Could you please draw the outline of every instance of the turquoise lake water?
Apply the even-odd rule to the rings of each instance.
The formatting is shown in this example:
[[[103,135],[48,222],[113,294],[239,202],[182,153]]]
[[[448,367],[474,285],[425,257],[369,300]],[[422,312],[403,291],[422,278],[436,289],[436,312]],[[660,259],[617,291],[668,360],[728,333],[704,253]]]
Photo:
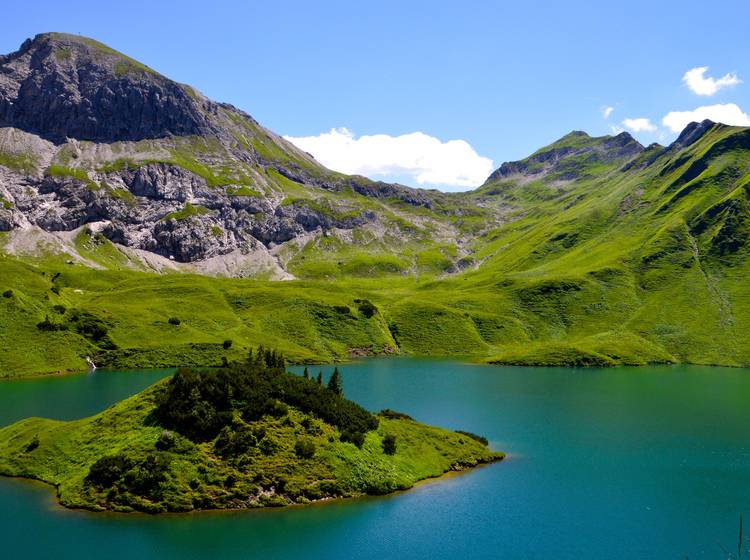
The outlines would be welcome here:
[[[507,461],[427,483],[399,495],[274,510],[160,516],[97,514],[60,509],[48,487],[39,484],[0,478],[0,533],[6,558],[160,558],[268,558],[385,558],[414,559],[470,558],[641,559],[728,558],[722,549],[736,550],[739,514],[750,518],[750,370],[689,366],[605,369],[503,368],[424,359],[372,359],[343,366],[346,395],[374,411],[389,407],[410,414],[420,421],[487,435],[493,447],[510,453]],[[0,383],[0,421],[2,425],[33,415],[70,419],[90,415],[166,375],[165,371],[99,372],[93,374]]]

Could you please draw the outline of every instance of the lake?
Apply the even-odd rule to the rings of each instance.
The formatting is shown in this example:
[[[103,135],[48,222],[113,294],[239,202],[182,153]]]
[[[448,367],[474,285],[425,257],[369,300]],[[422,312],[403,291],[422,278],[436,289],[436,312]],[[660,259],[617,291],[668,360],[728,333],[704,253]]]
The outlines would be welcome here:
[[[727,558],[721,549],[736,550],[739,514],[750,514],[750,370],[691,366],[597,369],[528,368],[482,366],[446,360],[397,358],[364,360],[342,366],[346,395],[373,411],[388,408],[406,412],[422,422],[479,433],[490,438],[492,447],[509,453],[507,461],[421,484],[411,491],[394,495],[283,509],[159,516],[102,514],[66,510],[56,505],[52,490],[40,484],[0,478],[0,533],[6,558],[160,558],[296,558],[434,559],[449,558],[662,559]],[[33,415],[69,419],[90,415],[156,381],[168,371],[129,371],[0,382],[0,425]]]

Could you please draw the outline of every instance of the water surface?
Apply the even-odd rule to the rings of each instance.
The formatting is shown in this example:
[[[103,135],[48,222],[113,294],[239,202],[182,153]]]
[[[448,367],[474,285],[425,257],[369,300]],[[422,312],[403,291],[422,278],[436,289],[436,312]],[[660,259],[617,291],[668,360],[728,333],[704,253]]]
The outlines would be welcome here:
[[[750,513],[750,370],[690,366],[609,369],[501,368],[423,359],[372,359],[343,367],[346,395],[374,411],[387,407],[407,412],[420,421],[487,435],[493,447],[510,453],[505,462],[424,484],[409,492],[391,496],[275,510],[160,516],[94,514],[61,509],[46,486],[0,478],[0,534],[9,558],[323,558],[554,558],[558,559],[647,558],[722,558],[722,549],[735,550],[739,513]],[[0,382],[0,425],[34,414],[66,419],[87,416],[145,387],[169,372],[150,370]]]

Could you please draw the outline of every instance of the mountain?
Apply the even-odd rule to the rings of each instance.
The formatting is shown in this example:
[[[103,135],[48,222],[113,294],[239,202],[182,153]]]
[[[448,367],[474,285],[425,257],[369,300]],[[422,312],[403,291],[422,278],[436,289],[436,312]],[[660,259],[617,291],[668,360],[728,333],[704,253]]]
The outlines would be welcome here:
[[[496,173],[474,196],[494,196],[525,208],[518,220],[493,233],[478,253],[484,265],[471,276],[482,285],[505,283],[521,308],[535,317],[523,320],[526,337],[544,340],[536,352],[535,343],[500,353],[499,361],[525,363],[566,361],[568,355],[594,351],[591,360],[598,363],[619,363],[629,354],[659,356],[668,360],[732,364],[747,364],[750,349],[740,333],[748,326],[747,289],[743,277],[748,261],[750,129],[705,122],[692,124],[668,147],[654,145],[608,161],[577,154],[576,172],[570,176],[567,157],[560,157],[545,173]]]
[[[622,164],[639,155],[644,149],[629,133],[623,132],[613,137],[593,138],[581,131],[574,131],[521,161],[503,163],[487,180],[491,183],[515,177],[527,180],[544,178],[568,181],[581,178],[587,166],[598,164],[604,166],[618,163]]]
[[[332,172],[239,110],[213,101],[92,40],[68,35],[44,33],[0,60],[0,230],[0,293],[0,373],[14,375],[83,368],[86,356],[112,367],[215,365],[242,354],[252,344],[276,345],[297,361],[322,361],[366,354],[460,355],[505,364],[604,365],[680,362],[750,365],[750,341],[741,334],[750,327],[750,289],[745,281],[750,251],[750,129],[709,122],[691,123],[670,146],[643,146],[626,133],[595,138],[577,130],[520,161],[503,163],[480,188],[463,194],[418,190]],[[175,271],[203,274],[153,274]]]
[[[362,243],[376,266],[417,267],[417,257],[393,263],[390,257],[379,263],[390,247],[415,243],[415,249],[436,250],[462,234],[450,222],[460,213],[444,195],[334,173],[321,166],[313,157],[258,124],[252,117],[230,105],[211,101],[189,86],[178,83],[92,39],[50,32],[25,42],[18,51],[0,58],[0,162],[4,164],[0,181],[4,208],[0,208],[0,230],[15,231],[22,240],[10,245],[35,248],[39,239],[63,246],[79,262],[91,262],[77,249],[92,234],[115,243],[121,261],[135,268],[169,269],[180,263],[214,260],[192,269],[236,275],[258,274],[287,279],[305,263],[289,264],[303,249],[314,250],[315,241],[329,234],[346,242],[356,230],[367,238]],[[443,264],[448,269],[459,259],[447,255]]]

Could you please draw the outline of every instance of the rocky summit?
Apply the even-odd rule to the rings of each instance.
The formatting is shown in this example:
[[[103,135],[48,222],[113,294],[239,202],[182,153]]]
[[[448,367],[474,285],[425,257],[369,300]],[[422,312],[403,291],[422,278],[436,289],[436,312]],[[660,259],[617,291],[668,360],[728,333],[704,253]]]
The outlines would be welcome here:
[[[401,214],[419,213],[423,236],[444,225],[444,212],[434,212],[442,195],[335,173],[321,166],[314,158],[258,124],[252,117],[228,104],[212,102],[188,85],[176,83],[142,64],[90,38],[47,32],[25,42],[17,52],[0,57],[0,191],[4,204],[0,209],[0,230],[27,232],[74,232],[85,226],[118,245],[133,262],[161,268],[173,261],[186,263],[234,254],[222,262],[236,264],[235,273],[247,272],[247,267],[261,262],[265,271],[285,278],[285,261],[300,249],[291,247],[282,255],[279,245],[329,234],[346,238],[355,229],[365,230],[374,242],[390,243],[387,238],[403,239]],[[440,237],[454,238],[457,231],[440,231]]]
[[[118,141],[135,141],[172,135],[205,135],[220,132],[212,123],[211,115],[217,115],[220,106],[197,95],[189,88],[167,79],[145,66],[91,39],[51,33],[26,41],[17,52],[0,58],[3,69],[0,81],[0,124],[21,129],[56,142],[64,142],[69,138],[107,143]]]

